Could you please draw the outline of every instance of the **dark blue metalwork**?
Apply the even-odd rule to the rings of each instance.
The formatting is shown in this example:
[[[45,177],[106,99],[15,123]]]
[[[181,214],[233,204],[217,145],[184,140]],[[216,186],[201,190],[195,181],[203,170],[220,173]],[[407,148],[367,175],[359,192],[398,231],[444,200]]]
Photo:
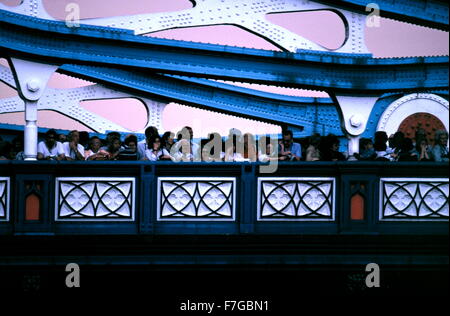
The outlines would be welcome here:
[[[449,27],[449,9],[448,2],[439,0],[381,0],[376,2],[369,0],[335,0],[331,1],[325,0],[314,0],[317,2],[327,4],[334,7],[340,7],[363,14],[367,14],[366,8],[368,4],[375,3],[380,7],[380,13],[382,17],[388,18],[434,28],[448,31]]]
[[[448,57],[405,58],[395,59],[375,59],[367,55],[358,55],[302,51],[295,53],[278,52],[167,40],[148,38],[106,28],[81,25],[77,28],[68,28],[64,23],[32,18],[23,19],[21,15],[0,11],[0,46],[4,48],[3,56],[20,56],[37,60],[45,58],[45,62],[68,63],[101,64],[116,67],[125,66],[181,75],[234,80],[295,87],[303,87],[330,91],[336,93],[365,94],[398,91],[422,91],[426,89],[446,89],[448,85]]]
[[[297,133],[297,136],[307,136],[317,131],[326,134],[331,133],[342,136],[338,112],[331,99],[327,98],[309,98],[285,96],[248,89],[202,79],[191,79],[144,73],[99,67],[65,65],[60,68],[60,71],[72,76],[76,76],[114,86],[118,86],[122,89],[132,89],[132,94],[149,94],[151,98],[161,100],[165,102],[177,102],[188,105],[204,108],[218,112],[249,118],[276,124],[284,124],[301,129],[302,133]]]

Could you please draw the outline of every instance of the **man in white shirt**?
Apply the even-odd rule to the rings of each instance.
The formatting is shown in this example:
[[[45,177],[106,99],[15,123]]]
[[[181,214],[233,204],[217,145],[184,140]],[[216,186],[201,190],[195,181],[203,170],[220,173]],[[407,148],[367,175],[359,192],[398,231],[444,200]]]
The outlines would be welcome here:
[[[80,144],[79,143],[79,132],[75,130],[74,130],[69,133],[68,137],[68,141],[63,144],[64,153],[66,158],[66,160],[70,161],[79,160],[85,160],[84,153],[84,147]]]
[[[194,143],[193,138],[194,134],[192,128],[188,126],[185,126],[177,135],[181,136],[178,141],[172,148],[170,153],[174,161],[201,161],[200,146],[196,143]]]
[[[147,127],[145,131],[145,139],[139,142],[138,141],[137,147],[138,155],[142,160],[145,156],[145,153],[148,148],[148,141],[154,137],[159,137],[159,133],[157,128],[153,126],[149,126],[151,127]]]
[[[56,130],[51,129],[46,132],[45,137],[45,141],[41,141],[38,145],[38,150],[37,160],[64,160],[65,156],[62,144],[56,141],[57,137]]]

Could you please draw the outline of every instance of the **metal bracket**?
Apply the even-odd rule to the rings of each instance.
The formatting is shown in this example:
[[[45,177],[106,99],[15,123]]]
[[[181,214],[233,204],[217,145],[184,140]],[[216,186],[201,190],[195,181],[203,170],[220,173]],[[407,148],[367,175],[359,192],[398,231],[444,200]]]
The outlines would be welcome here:
[[[138,97],[110,89],[98,84],[70,89],[60,89],[46,88],[38,102],[37,106],[37,110],[46,110],[55,111],[80,122],[95,131],[101,133],[108,131],[133,132],[113,122],[87,110],[80,106],[81,101],[114,99],[135,98],[142,102],[146,108],[148,114],[148,118],[146,126],[140,130],[135,132],[143,133],[148,126],[156,126],[158,129],[162,129],[162,114],[167,104],[151,100],[146,98]],[[21,112],[25,110],[25,103],[21,98],[17,97],[0,99],[0,113],[6,113]],[[12,87],[16,88],[11,71],[6,67],[0,65],[0,80]]]

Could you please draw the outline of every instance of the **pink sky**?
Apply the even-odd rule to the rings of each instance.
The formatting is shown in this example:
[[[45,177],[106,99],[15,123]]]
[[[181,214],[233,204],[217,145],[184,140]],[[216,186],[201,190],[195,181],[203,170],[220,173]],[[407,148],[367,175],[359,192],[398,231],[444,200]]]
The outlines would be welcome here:
[[[375,57],[396,57],[419,56],[448,55],[449,38],[448,33],[386,19],[382,19],[380,28],[366,28],[366,44]],[[66,4],[75,2],[80,5],[81,18],[90,18],[181,10],[193,7],[189,0],[166,0],[162,1],[122,0],[44,0],[45,9],[57,19],[64,19]],[[163,115],[164,130],[174,130],[185,125],[198,126],[200,136],[205,136],[209,130],[225,134],[231,126],[239,128],[244,132],[280,132],[279,127],[268,124],[256,122],[169,103]],[[337,48],[344,40],[344,31],[342,21],[332,12],[306,12],[300,13],[270,14],[267,18],[271,21],[329,48]],[[231,26],[210,26],[162,31],[148,35],[157,37],[273,50],[279,49],[257,36],[237,27]],[[102,115],[131,130],[140,130],[145,124],[145,110],[139,101],[127,99],[83,103],[83,107],[91,111]],[[83,125],[75,122],[59,114],[43,110],[39,115],[38,126],[71,129],[90,130]],[[76,79],[68,79],[56,73],[51,79],[50,88],[70,88],[90,84]],[[252,88],[292,95],[327,96],[323,93],[288,89],[277,90],[272,87],[259,87],[251,84]],[[11,114],[0,114],[0,123],[23,124],[23,113],[13,113]],[[0,83],[0,98],[18,95],[14,90]],[[0,3],[13,6],[18,4],[21,0],[0,0]]]

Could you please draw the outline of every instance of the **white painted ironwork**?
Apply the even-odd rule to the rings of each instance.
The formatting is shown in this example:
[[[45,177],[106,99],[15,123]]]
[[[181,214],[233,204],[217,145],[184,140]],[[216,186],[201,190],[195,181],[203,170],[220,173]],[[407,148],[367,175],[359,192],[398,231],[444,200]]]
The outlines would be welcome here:
[[[59,66],[48,64],[43,64],[17,58],[10,58],[11,65],[14,69],[14,76],[19,94],[24,103],[25,113],[24,144],[24,150],[25,160],[36,160],[37,154],[38,133],[37,129],[37,103],[46,89],[47,84],[51,76]]]
[[[0,4],[0,9],[16,13],[39,18],[51,20],[54,20],[54,18],[48,14],[42,1],[43,0],[21,0],[21,4],[17,6],[13,7],[7,6],[1,3]]]
[[[366,16],[348,11],[332,7],[311,1],[285,0],[232,0],[194,0],[195,6],[190,9],[180,11],[126,16],[90,19],[83,20],[82,23],[134,30],[135,34],[143,34],[176,28],[216,25],[235,25],[247,30],[263,38],[288,51],[295,52],[300,49],[326,51],[327,49],[299,35],[269,21],[265,16],[270,13],[297,12],[319,10],[330,10],[337,13],[343,20],[346,27],[346,39],[343,46],[333,51],[344,53],[369,53],[368,49],[365,44],[365,30]]]
[[[419,113],[426,113],[431,114],[440,119],[448,132],[450,130],[449,117],[449,101],[435,94],[419,93],[415,93],[403,97],[397,100],[388,106],[381,116],[377,128],[378,131],[384,131],[389,135],[391,135],[398,131],[400,125],[405,119],[414,114]]]
[[[135,217],[135,201],[136,197],[135,182],[135,178],[113,178],[107,177],[97,178],[69,177],[61,178],[56,178],[56,184],[55,221],[134,221]]]
[[[195,177],[184,178],[164,177],[160,177],[158,181],[157,216],[157,221],[234,221],[236,217],[236,178],[208,177],[203,178]]]
[[[360,97],[342,96],[336,95],[336,99],[339,106],[340,113],[342,118],[342,126],[348,140],[348,152],[349,160],[355,160],[354,154],[359,152],[359,142],[360,136],[365,130],[371,113],[379,97]]]
[[[137,35],[151,33],[169,29],[216,25],[235,25],[251,32],[288,51],[295,52],[300,49],[327,51],[328,49],[280,26],[266,19],[266,15],[272,13],[295,12],[301,12],[319,10],[329,10],[335,12],[343,20],[346,30],[346,36],[344,44],[333,51],[343,53],[370,53],[365,43],[365,33],[366,15],[356,13],[307,0],[217,0],[191,0],[195,4],[192,9],[170,12],[131,15],[128,16],[86,19],[79,23],[133,30]],[[19,7],[8,7],[0,4],[0,9],[35,17],[54,20],[45,10],[41,0],[25,0]]]
[[[422,178],[382,178],[380,181],[380,206],[379,221],[448,221],[449,217],[449,180],[444,178],[441,179],[433,178],[426,179]]]
[[[361,97],[341,96],[337,95],[336,97],[340,110],[343,120],[345,130],[348,135],[357,136],[361,135],[365,131],[369,117],[379,97]]]
[[[88,86],[70,89],[60,89],[46,88],[37,104],[37,110],[46,110],[55,111],[80,122],[95,131],[101,133],[108,131],[133,132],[101,116],[84,109],[80,104],[81,101],[114,99],[135,98],[142,102],[147,111],[148,119],[145,127],[135,132],[143,133],[148,126],[155,126],[161,130],[162,128],[162,114],[167,104],[113,90],[98,84]],[[21,112],[25,110],[25,103],[19,96],[10,98],[0,99],[0,114],[6,113]],[[6,67],[0,65],[0,80],[14,88],[16,87],[11,71]]]
[[[258,178],[257,213],[257,221],[335,221],[335,178],[268,178]]]
[[[0,177],[0,222],[5,222],[9,221],[10,207],[10,178],[8,177]]]

